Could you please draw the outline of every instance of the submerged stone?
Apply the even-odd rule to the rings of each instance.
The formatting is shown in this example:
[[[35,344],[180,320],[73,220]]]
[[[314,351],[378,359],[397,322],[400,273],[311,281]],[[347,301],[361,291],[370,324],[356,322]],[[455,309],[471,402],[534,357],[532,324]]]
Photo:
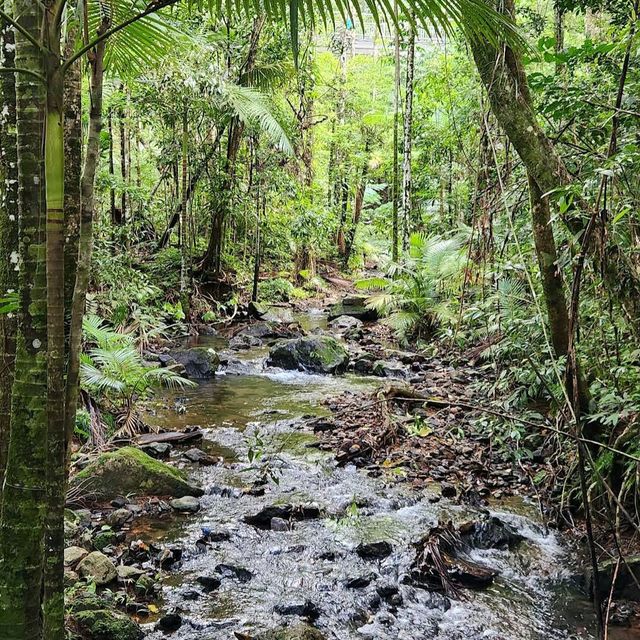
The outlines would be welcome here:
[[[317,629],[305,624],[300,624],[292,627],[272,630],[259,634],[256,638],[256,640],[326,640],[326,637]]]

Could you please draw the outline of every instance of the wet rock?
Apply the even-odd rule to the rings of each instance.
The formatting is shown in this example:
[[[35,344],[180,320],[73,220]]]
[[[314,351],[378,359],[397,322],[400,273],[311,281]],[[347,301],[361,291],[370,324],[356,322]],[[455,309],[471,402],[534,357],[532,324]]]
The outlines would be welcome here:
[[[133,519],[134,514],[128,509],[124,508],[119,508],[112,512],[107,516],[107,523],[111,526],[118,528],[122,527],[124,525],[128,522]]]
[[[118,538],[117,533],[111,530],[102,530],[94,537],[93,542],[93,547],[98,551],[102,551],[106,548],[111,546],[117,544]]]
[[[184,498],[175,499],[170,501],[170,506],[176,511],[186,513],[197,513],[200,509],[200,502],[197,498],[190,496],[185,496]]]
[[[168,443],[157,442],[159,443],[153,443],[141,446],[141,450],[150,456],[156,459],[164,459],[168,458],[172,449],[172,445]]]
[[[351,589],[358,589],[367,587],[372,582],[376,579],[375,574],[368,574],[366,575],[357,577],[346,580],[344,584],[346,588]]]
[[[216,573],[220,574],[224,578],[233,578],[242,583],[247,583],[253,578],[253,574],[245,568],[233,565],[223,564],[218,564],[215,568]]]
[[[456,487],[448,483],[441,483],[441,493],[442,497],[447,498],[451,498],[455,497],[457,492]]]
[[[291,528],[290,523],[282,518],[276,517],[271,519],[270,526],[270,530],[278,532],[288,532]]]
[[[161,617],[157,623],[157,627],[161,630],[167,632],[172,632],[178,630],[182,625],[182,618],[179,614],[174,612],[175,613],[169,613]]]
[[[218,589],[221,585],[221,581],[219,578],[208,576],[200,576],[196,578],[196,582],[202,587],[205,593],[209,593]]]
[[[329,327],[334,330],[340,333],[350,331],[356,329],[361,329],[363,325],[363,321],[353,316],[344,315],[338,317],[334,319],[329,323]]]
[[[349,358],[345,349],[335,338],[328,336],[308,336],[302,338],[279,342],[271,348],[267,365],[290,370],[299,370],[326,374],[341,373],[346,370]]]
[[[210,542],[219,542],[228,541],[231,536],[229,532],[225,531],[212,531],[209,527],[202,527],[203,538]]]
[[[617,573],[613,595],[616,598],[635,601],[640,601],[640,588],[635,581],[634,577],[640,576],[640,555],[626,557],[624,562],[620,563]],[[613,577],[615,575],[617,560],[613,559],[602,562],[598,574],[598,580],[600,593],[602,598],[606,598],[611,592]],[[593,586],[592,573],[587,571],[582,582],[584,586],[589,593],[593,593]]]
[[[111,506],[115,508],[116,509],[122,508],[127,504],[127,500],[124,497],[120,496],[110,502]]]
[[[463,542],[469,546],[481,549],[503,549],[512,548],[524,540],[523,536],[517,532],[515,528],[496,517],[486,517],[480,520],[474,521],[461,525],[459,530]]]
[[[190,485],[182,472],[149,456],[137,448],[125,447],[116,451],[103,454],[73,478],[70,485],[76,488],[84,495],[90,495],[104,499],[111,499],[118,496],[131,494],[181,497],[186,496],[199,496],[204,493],[200,488]]]
[[[118,565],[116,568],[118,578],[121,580],[131,580],[136,581],[144,575],[144,571],[135,567],[126,565]]]
[[[317,629],[308,625],[303,624],[281,629],[272,630],[259,634],[254,640],[326,640],[326,637]],[[241,634],[235,633],[236,637],[240,640],[244,640]]]
[[[366,303],[368,296],[364,295],[351,294],[344,297],[341,302],[330,307],[329,312],[329,320],[331,321],[341,316],[351,316],[363,321],[374,321],[378,319],[377,311],[367,308]]]
[[[110,609],[100,609],[83,611],[73,614],[73,618],[83,638],[90,640],[141,640],[144,635],[139,625],[128,617]]]
[[[270,529],[271,525],[272,519],[279,518],[286,521],[314,519],[320,517],[320,510],[317,505],[309,504],[302,504],[298,505],[288,504],[283,505],[271,505],[265,507],[255,515],[245,517],[243,522],[262,529]]]
[[[387,583],[385,584],[379,585],[376,587],[376,591],[380,597],[386,600],[390,599],[391,597],[399,594],[399,587],[394,584]]]
[[[300,600],[276,605],[274,610],[281,615],[285,616],[289,615],[303,617],[307,618],[312,621],[317,619],[320,615],[320,611],[316,604],[309,600]]]
[[[162,549],[157,559],[159,565],[164,569],[169,569],[174,564],[182,559],[183,551],[182,547],[175,545],[171,545]]]
[[[233,350],[246,350],[262,346],[263,342],[259,337],[244,333],[242,333],[232,338],[229,342],[229,348]]]
[[[191,349],[172,351],[170,355],[181,365],[183,366],[187,377],[194,380],[201,380],[213,378],[220,364],[220,359],[217,353],[213,349],[204,347],[196,347]]]
[[[83,578],[100,586],[108,584],[117,578],[117,572],[114,564],[109,558],[99,551],[95,551],[90,553],[78,564],[77,569],[78,574]]]
[[[402,366],[394,363],[378,360],[373,365],[372,372],[374,376],[403,379],[407,377],[407,370]]]
[[[73,568],[90,553],[83,548],[76,546],[72,546],[64,549],[64,566],[66,567]]]
[[[363,375],[369,375],[373,373],[374,360],[372,358],[364,357],[359,357],[354,363],[353,367],[355,372],[359,373]]]
[[[362,543],[356,547],[356,552],[362,559],[381,559],[389,556],[392,552],[392,547],[390,543],[386,541],[377,541],[379,542],[366,543]]]
[[[192,448],[185,452],[183,456],[192,462],[197,463],[203,466],[212,466],[218,463],[218,460],[201,450],[197,448]]]

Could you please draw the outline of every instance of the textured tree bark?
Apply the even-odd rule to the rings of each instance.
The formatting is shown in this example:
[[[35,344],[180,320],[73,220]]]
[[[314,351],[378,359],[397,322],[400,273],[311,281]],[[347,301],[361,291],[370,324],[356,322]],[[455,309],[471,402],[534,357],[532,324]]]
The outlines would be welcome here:
[[[368,178],[369,168],[369,154],[371,145],[371,141],[368,136],[365,143],[364,155],[364,159],[360,173],[360,178],[356,190],[352,223],[347,230],[345,241],[345,248],[343,260],[343,264],[346,270],[351,256],[357,230],[361,217],[364,204],[364,200]]]
[[[80,186],[82,162],[82,69],[81,64],[79,60],[68,69],[64,79],[64,172],[65,246],[65,309],[70,310],[72,301],[78,252],[80,220]],[[73,54],[79,31],[79,26],[76,17],[71,14],[66,38],[65,55],[67,59]]]
[[[0,298],[4,298],[7,294],[18,290],[18,273],[15,261],[17,257],[16,248],[18,244],[18,180],[16,124],[16,92],[14,75],[9,73],[0,74],[0,165],[2,185],[1,194],[4,212],[0,217]],[[3,480],[9,443],[10,425],[11,391],[15,359],[16,317],[14,313],[2,313],[0,317],[0,488]],[[7,68],[15,68],[15,39],[12,29],[5,23],[0,32],[3,66]],[[9,10],[8,2],[5,2],[5,11]]]
[[[413,138],[412,133],[415,60],[415,34],[411,28],[407,48],[407,68],[404,122],[403,157],[402,216],[402,245],[405,252],[408,248],[412,219],[412,150]]]
[[[46,507],[47,413],[47,317],[45,210],[44,206],[44,138],[47,98],[44,84],[38,77],[20,72],[16,78],[17,114],[17,152],[19,184],[19,303],[15,366],[15,379],[12,390],[11,431],[3,495],[0,528],[0,636],[5,640],[21,640],[41,637],[42,629],[41,602],[43,567],[43,531]],[[44,77],[46,72],[42,51],[18,31],[16,35],[16,66]],[[29,0],[15,0],[14,6],[22,27],[36,39],[40,39],[43,20],[43,11],[40,3]]]

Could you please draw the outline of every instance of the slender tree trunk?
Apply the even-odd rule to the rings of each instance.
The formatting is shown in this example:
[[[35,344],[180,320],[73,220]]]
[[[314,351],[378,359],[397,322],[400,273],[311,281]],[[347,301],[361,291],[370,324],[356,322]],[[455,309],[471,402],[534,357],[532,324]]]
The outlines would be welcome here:
[[[211,230],[207,251],[202,262],[202,270],[204,274],[216,274],[220,272],[224,225],[228,216],[235,182],[237,157],[245,126],[235,117],[229,125],[227,152],[224,171],[223,183],[220,189],[222,197],[218,199],[212,211]],[[239,74],[239,85],[248,86],[257,59],[259,41],[265,21],[264,15],[254,20],[247,56]]]
[[[64,81],[64,149],[65,159],[64,163],[65,219],[65,309],[70,310],[72,301],[77,263],[80,221],[80,185],[82,162],[82,65],[79,60],[67,70]],[[65,50],[65,58],[69,59],[74,51],[79,29],[77,17],[70,12],[70,17]]]
[[[392,192],[392,261],[398,262],[399,238],[399,207],[400,203],[399,180],[399,131],[400,109],[400,41],[399,26],[395,28],[394,50],[394,59],[395,63],[394,78],[394,113],[393,136],[393,167]],[[397,18],[397,1],[394,1],[394,9]]]
[[[90,108],[89,131],[81,182],[81,214],[79,249],[71,317],[69,348],[69,359],[66,390],[66,411],[65,420],[66,442],[70,444],[73,434],[78,401],[81,344],[82,340],[82,325],[90,276],[90,269],[93,246],[93,222],[95,215],[95,178],[100,157],[100,136],[103,124],[103,86],[105,42],[98,45],[89,55],[90,71]],[[102,34],[110,28],[110,20],[104,19],[98,33]]]
[[[182,202],[180,220],[181,269],[180,284],[181,303],[183,312],[188,323],[189,316],[190,298],[189,266],[188,243],[188,220],[187,216],[188,210],[188,138],[189,134],[188,123],[188,111],[187,104],[185,103],[183,116],[182,149]]]
[[[406,89],[404,117],[403,164],[402,214],[403,234],[402,246],[404,251],[408,249],[410,230],[412,219],[412,150],[413,138],[412,134],[413,114],[414,78],[415,64],[415,34],[411,27],[407,49],[407,66]]]
[[[9,293],[18,291],[17,247],[18,243],[18,180],[16,124],[16,92],[14,75],[9,73],[0,74],[0,99],[1,103],[0,120],[0,160],[2,188],[1,195],[4,205],[4,212],[0,219],[0,298],[5,298]],[[14,380],[13,376],[16,344],[16,315],[12,313],[0,313],[0,488],[3,481],[9,443],[10,429],[11,390]],[[12,30],[5,22],[0,33],[2,49],[2,63],[5,68],[15,68],[15,38]],[[5,11],[10,10],[9,3],[5,2]]]
[[[122,224],[122,216],[116,207],[116,195],[114,186],[115,176],[114,129],[113,124],[113,109],[110,109],[108,116],[109,144],[109,172],[111,181],[110,194],[110,201],[111,221],[113,226]]]
[[[254,257],[254,268],[252,294],[252,302],[258,302],[258,290],[262,248],[261,243],[261,191],[260,187],[261,183],[261,178],[259,177],[256,183],[256,221],[255,234]]]
[[[45,87],[41,80],[26,73],[18,73],[16,77],[19,196],[19,302],[15,365],[15,379],[12,391],[11,432],[3,493],[0,529],[0,636],[5,640],[39,639],[42,633],[41,595],[42,591],[44,525],[46,509],[47,415],[47,315],[45,210],[43,206],[45,129],[47,101]],[[41,50],[18,31],[16,37],[16,66],[46,77],[45,62]],[[20,25],[38,41],[42,34],[43,14],[41,4],[30,0],[14,0],[15,14],[20,16]]]
[[[371,140],[367,137],[365,145],[365,150],[364,159],[360,174],[360,178],[356,190],[352,223],[347,231],[345,243],[345,250],[343,260],[343,265],[346,270],[352,253],[358,226],[361,218],[368,178],[369,164],[369,155],[371,144]]]
[[[127,216],[128,212],[127,203],[127,160],[125,110],[123,106],[118,112],[119,130],[120,164],[120,172],[122,184],[122,190],[120,207],[121,209],[121,223],[123,224],[127,222]],[[124,92],[123,86],[121,89]]]
[[[567,356],[569,328],[566,300],[560,275],[554,276],[552,270],[557,269],[557,252],[551,224],[549,197],[545,195],[569,182],[567,170],[550,139],[545,135],[537,121],[522,59],[522,54],[506,46],[497,48],[486,42],[478,39],[470,42],[478,70],[487,90],[493,113],[514,146],[527,169],[532,199],[533,230],[547,306],[549,324],[552,332],[552,342],[557,356]],[[580,405],[586,412],[590,401],[587,384],[578,370],[580,398]],[[501,0],[498,7],[510,16],[515,16],[515,0]],[[557,307],[564,303],[564,308]]]
[[[565,31],[564,26],[565,10],[560,4],[559,0],[556,0],[554,10],[555,51],[556,55],[560,54],[564,51],[565,41]],[[566,65],[558,59],[556,62],[556,75],[560,77],[563,73]]]

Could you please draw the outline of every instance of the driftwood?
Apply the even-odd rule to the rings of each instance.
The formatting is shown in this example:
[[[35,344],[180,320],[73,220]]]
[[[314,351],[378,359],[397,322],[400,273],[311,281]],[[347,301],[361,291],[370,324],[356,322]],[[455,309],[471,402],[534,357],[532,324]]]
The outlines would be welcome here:
[[[193,431],[155,433],[143,434],[137,437],[136,442],[140,445],[144,445],[156,443],[174,443],[178,444],[191,442],[201,440],[203,437],[203,432],[200,430],[195,430]]]
[[[460,588],[466,587],[475,588],[489,587],[498,573],[494,570],[483,566],[461,555],[462,542],[459,534],[450,522],[434,528],[416,544],[416,556],[411,567],[411,577],[415,585],[434,591],[443,591],[448,595],[459,599],[461,595]]]

